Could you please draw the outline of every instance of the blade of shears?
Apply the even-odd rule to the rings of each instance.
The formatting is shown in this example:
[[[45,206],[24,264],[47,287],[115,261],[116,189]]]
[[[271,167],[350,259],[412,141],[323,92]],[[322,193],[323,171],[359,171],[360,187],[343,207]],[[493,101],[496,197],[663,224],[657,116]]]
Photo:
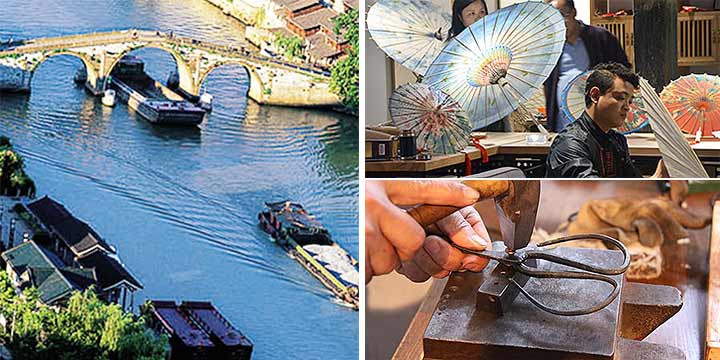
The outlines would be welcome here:
[[[501,199],[496,200],[496,208],[503,241],[506,246],[508,252],[513,252],[518,249],[526,247],[530,241],[534,227],[539,203],[540,187],[540,181],[536,180],[512,180],[509,193]]]

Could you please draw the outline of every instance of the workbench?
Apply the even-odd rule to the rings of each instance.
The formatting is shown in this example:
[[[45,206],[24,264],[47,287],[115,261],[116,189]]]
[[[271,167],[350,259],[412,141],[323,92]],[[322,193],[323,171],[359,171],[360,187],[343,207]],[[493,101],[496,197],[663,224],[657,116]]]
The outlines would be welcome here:
[[[449,155],[435,155],[432,159],[424,161],[413,160],[365,161],[365,169],[366,177],[427,177],[466,176],[466,155],[470,159],[472,166],[472,173],[478,173],[500,167],[516,167],[522,169],[528,177],[544,177],[545,171],[545,160],[549,151],[550,145],[555,134],[551,134],[551,140],[544,144],[531,145],[527,144],[526,137],[529,133],[513,133],[489,132],[480,142],[487,152],[489,163],[482,164],[482,152],[473,146],[468,146],[461,152]],[[644,175],[653,175],[661,155],[653,133],[637,133],[627,135],[629,150],[634,162]],[[720,176],[720,141],[706,140],[692,146],[711,178]]]
[[[683,244],[664,244],[662,250],[664,255],[663,272],[659,278],[645,282],[674,286],[682,292],[684,304],[681,310],[647,337],[644,341],[673,346],[682,350],[688,360],[703,360],[705,349],[708,301],[709,250],[711,226],[698,230],[689,230],[690,242]],[[587,200],[624,196],[632,198],[645,198],[659,195],[659,188],[655,181],[620,182],[616,181],[586,182],[561,182],[543,181],[540,204],[536,226],[551,232]],[[422,359],[422,340],[424,332],[438,302],[447,279],[433,280],[419,307],[404,306],[398,310],[416,309],[393,355],[393,359]],[[366,348],[383,338],[392,338],[392,334],[381,334],[388,326],[368,307],[366,314]],[[713,214],[710,202],[713,193],[692,194],[687,200],[688,208],[699,216]],[[492,238],[499,238],[493,206],[478,206]],[[378,304],[384,290],[376,286],[369,294],[368,304]],[[400,317],[384,310],[384,317],[394,317],[395,323]]]

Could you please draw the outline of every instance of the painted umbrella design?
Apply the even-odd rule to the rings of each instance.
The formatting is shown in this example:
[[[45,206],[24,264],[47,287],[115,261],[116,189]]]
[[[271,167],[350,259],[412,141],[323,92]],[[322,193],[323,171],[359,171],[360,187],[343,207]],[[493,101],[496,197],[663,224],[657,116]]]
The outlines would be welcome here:
[[[694,134],[701,130],[703,136],[711,136],[714,131],[720,130],[720,77],[706,74],[689,74],[673,81],[664,88],[660,95],[663,102],[682,131],[687,133]]]
[[[423,84],[414,83],[404,85],[395,90],[390,98],[389,107],[393,124],[404,130],[413,130],[417,136],[417,148],[426,148],[434,154],[453,154],[465,148],[469,143],[471,130],[470,124],[462,107],[454,100],[442,91],[431,88]]]
[[[423,82],[431,86],[442,90],[458,101],[467,112],[474,129],[487,126],[509,114],[523,103],[540,88],[555,66],[562,52],[566,31],[563,18],[558,10],[541,2],[524,2],[504,8],[480,19],[451,40],[429,67]]]
[[[654,89],[647,80],[640,78],[640,89],[645,102],[645,109],[649,114],[650,124],[655,134],[659,149],[661,153],[670,177],[675,178],[707,178],[708,175],[698,157],[691,147],[678,126]]]
[[[419,75],[424,75],[428,67],[442,49],[445,44],[451,24],[451,12],[449,7],[450,1],[434,0],[380,0],[369,9],[367,16],[367,27],[374,41],[387,55],[402,65]]]
[[[592,69],[576,76],[565,88],[561,94],[560,110],[570,119],[578,119],[585,109],[585,91],[588,78],[592,73]],[[636,131],[646,126],[649,120],[649,115],[644,109],[644,101],[638,90],[631,106],[624,124],[616,130],[624,134],[628,134]]]

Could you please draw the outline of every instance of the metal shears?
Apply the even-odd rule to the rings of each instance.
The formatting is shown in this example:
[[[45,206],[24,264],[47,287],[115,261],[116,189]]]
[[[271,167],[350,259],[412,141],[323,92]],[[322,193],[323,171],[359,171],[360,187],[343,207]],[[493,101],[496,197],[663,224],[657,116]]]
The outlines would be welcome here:
[[[458,245],[446,239],[451,245],[464,253],[485,257],[496,261],[511,269],[513,273],[520,273],[528,277],[541,278],[589,280],[601,281],[609,284],[614,288],[604,300],[590,307],[572,310],[563,310],[549,307],[534,297],[523,288],[524,282],[518,283],[510,273],[506,276],[509,283],[515,286],[528,300],[541,309],[555,315],[572,316],[589,314],[600,310],[613,302],[620,292],[620,287],[617,281],[609,275],[618,275],[624,273],[629,266],[630,258],[626,247],[618,240],[602,234],[582,234],[562,237],[543,242],[528,248],[534,227],[539,203],[540,181],[536,180],[470,180],[463,183],[480,191],[480,200],[494,198],[505,250],[473,250]],[[623,260],[621,265],[614,267],[603,267],[585,263],[552,254],[540,248],[552,245],[580,239],[602,241],[613,246],[622,252]],[[451,206],[422,205],[407,211],[421,226],[426,227],[459,209]],[[578,270],[552,271],[545,271],[537,268],[535,263],[538,259],[566,266]]]

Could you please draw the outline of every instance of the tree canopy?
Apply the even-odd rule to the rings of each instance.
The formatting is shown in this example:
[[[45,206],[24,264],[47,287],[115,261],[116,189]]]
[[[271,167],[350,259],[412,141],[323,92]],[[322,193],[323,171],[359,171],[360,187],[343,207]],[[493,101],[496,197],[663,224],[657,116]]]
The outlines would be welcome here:
[[[24,164],[22,158],[13,148],[8,138],[4,136],[0,136],[0,195],[14,195],[34,196],[35,192],[35,186],[33,180],[24,172]]]
[[[349,47],[347,52],[347,56],[338,61],[331,69],[331,77],[330,90],[342,97],[344,105],[351,109],[357,110],[359,106],[359,37],[358,10],[353,9],[333,19],[335,25],[334,32],[342,35],[348,41]]]
[[[94,360],[98,359],[117,360],[142,359],[147,360],[165,360],[168,347],[168,339],[164,336],[158,337],[146,327],[144,318],[125,312],[116,304],[106,304],[98,298],[93,288],[80,292],[75,292],[68,301],[65,307],[59,308],[45,306],[38,302],[39,294],[35,288],[24,289],[22,298],[16,294],[5,271],[0,271],[0,313],[7,321],[7,326],[0,330],[0,336],[16,360],[48,360],[53,359]]]

